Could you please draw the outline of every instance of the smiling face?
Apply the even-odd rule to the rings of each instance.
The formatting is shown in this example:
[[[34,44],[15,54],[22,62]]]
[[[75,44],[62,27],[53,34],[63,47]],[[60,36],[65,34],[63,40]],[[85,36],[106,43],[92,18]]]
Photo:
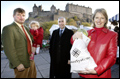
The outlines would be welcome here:
[[[106,10],[103,8],[99,8],[101,9],[96,9],[93,15],[93,19],[92,17],[93,21],[93,26],[92,24],[93,28],[97,27],[98,28],[104,27],[107,28],[108,18],[108,16]]]
[[[104,27],[105,23],[106,23],[106,19],[104,15],[102,13],[98,12],[97,12],[94,18],[94,22],[96,27],[99,28]]]
[[[66,20],[65,22],[64,18],[60,18],[59,20],[58,18],[58,24],[61,29],[64,29],[65,28]]]

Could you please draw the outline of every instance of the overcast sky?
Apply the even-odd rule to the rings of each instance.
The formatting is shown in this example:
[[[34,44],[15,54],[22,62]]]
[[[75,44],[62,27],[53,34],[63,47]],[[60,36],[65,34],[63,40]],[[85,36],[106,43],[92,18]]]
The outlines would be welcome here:
[[[65,7],[68,2],[69,4],[72,3],[76,5],[78,4],[78,5],[92,8],[92,13],[94,13],[95,9],[99,8],[103,8],[106,9],[107,13],[108,13],[108,17],[110,18],[119,13],[119,1],[1,1],[1,30],[2,32],[2,28],[6,25],[10,24],[14,21],[13,18],[13,10],[16,8],[20,7],[25,9],[26,13],[26,20],[28,17],[28,13],[33,11],[33,7],[35,3],[38,7],[39,6],[42,5],[42,9],[45,11],[50,11],[50,7],[53,5],[56,6],[56,9],[65,10]],[[108,24],[110,24],[109,21]]]

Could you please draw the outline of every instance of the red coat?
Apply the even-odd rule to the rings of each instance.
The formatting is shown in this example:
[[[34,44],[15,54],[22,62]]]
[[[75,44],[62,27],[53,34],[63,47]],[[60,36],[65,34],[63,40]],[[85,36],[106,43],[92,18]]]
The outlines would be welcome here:
[[[88,47],[88,50],[93,58],[97,65],[97,67],[95,69],[97,73],[97,75],[90,75],[78,74],[81,76],[87,78],[111,78],[111,70],[110,68],[115,64],[116,60],[117,44],[117,33],[116,33],[105,28],[103,28],[101,33],[96,39],[96,33],[95,29],[92,29],[88,31],[88,36],[91,36],[91,39],[90,44],[89,42],[87,49]],[[71,42],[73,43],[73,41],[71,38]]]
[[[37,40],[38,34],[38,30],[36,30],[30,29],[30,32],[33,36],[34,41],[32,46],[35,47],[37,47]]]
[[[33,41],[33,46],[36,47],[37,45],[41,45],[39,46],[42,47],[43,33],[44,32],[41,26],[40,28],[36,30],[30,29],[30,31],[33,36],[34,42]]]
[[[41,26],[38,30],[39,34],[37,39],[40,39],[38,40],[37,41],[37,42],[40,46],[41,48],[42,46],[43,35],[44,31],[42,27]]]

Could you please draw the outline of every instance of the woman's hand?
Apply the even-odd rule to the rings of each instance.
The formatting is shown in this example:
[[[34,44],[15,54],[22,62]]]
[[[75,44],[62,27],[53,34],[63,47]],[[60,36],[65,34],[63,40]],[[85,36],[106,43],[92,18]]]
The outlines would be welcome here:
[[[97,72],[93,69],[84,68],[87,70],[81,71],[78,73],[85,74],[97,74]]]
[[[73,40],[78,39],[76,38],[82,39],[83,37],[82,38],[82,33],[80,32],[76,32],[73,36]]]

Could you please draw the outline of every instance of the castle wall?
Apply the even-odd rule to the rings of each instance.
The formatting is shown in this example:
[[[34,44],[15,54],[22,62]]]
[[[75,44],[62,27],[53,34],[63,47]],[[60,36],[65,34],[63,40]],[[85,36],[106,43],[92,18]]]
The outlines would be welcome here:
[[[45,16],[41,18],[40,17],[40,22],[48,22],[52,20],[53,20],[53,16],[51,15],[47,15],[49,16]]]
[[[38,15],[38,12],[30,12],[29,15],[29,17],[34,17]]]
[[[63,11],[58,11],[57,14],[54,14],[53,19],[56,20],[60,17],[70,18],[76,16],[80,17],[79,18],[83,17],[82,14],[74,14],[69,12]]]
[[[53,14],[49,11],[41,11],[39,12],[31,12],[29,13],[29,17],[42,16],[46,16],[51,15]]]
[[[90,8],[86,8],[86,12],[88,15],[92,15],[92,9]]]
[[[51,15],[53,14],[49,11],[42,11],[37,14],[40,16],[44,16]]]
[[[66,7],[66,11],[72,13],[76,13],[76,14],[80,13],[85,14],[83,13],[90,15],[92,14],[92,9],[88,7],[80,6],[79,5],[67,4]]]

